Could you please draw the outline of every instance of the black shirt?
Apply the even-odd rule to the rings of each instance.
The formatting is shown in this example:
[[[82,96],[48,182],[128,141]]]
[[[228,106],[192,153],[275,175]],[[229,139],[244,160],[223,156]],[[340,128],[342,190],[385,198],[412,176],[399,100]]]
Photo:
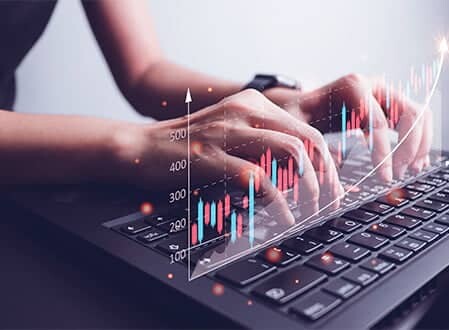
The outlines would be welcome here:
[[[20,63],[31,48],[42,34],[50,18],[56,4],[56,0],[23,1],[21,0],[0,0],[0,100],[0,109],[12,109],[15,97],[15,72]]]

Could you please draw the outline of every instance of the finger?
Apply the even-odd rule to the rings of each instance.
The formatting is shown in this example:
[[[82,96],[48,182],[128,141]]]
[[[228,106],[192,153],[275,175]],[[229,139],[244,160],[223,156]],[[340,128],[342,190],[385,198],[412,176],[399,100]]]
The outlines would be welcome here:
[[[399,134],[399,145],[397,150],[394,155],[394,163],[395,177],[402,178],[410,164],[411,164],[416,157],[421,143],[423,130],[423,125],[424,121],[423,118],[419,119],[413,112],[404,112],[401,116],[397,125],[396,128]]]
[[[256,160],[265,159],[258,164],[264,163],[264,173],[271,181],[273,186],[278,188],[279,191],[292,188],[294,201],[300,205],[301,215],[306,216],[310,215],[318,211],[320,190],[317,178],[312,164],[305,151],[304,146],[301,140],[293,136],[275,131],[247,127],[238,131],[238,133],[230,134],[229,143],[234,146],[238,145],[238,148],[234,147],[228,148],[226,151],[234,156]],[[251,138],[259,143],[244,144],[247,147],[237,144],[242,141],[250,141]],[[289,169],[289,164],[290,158],[294,161],[293,169]],[[283,171],[292,172],[287,174],[287,179],[283,177]],[[297,176],[298,181],[296,184],[293,176]],[[271,156],[267,156],[268,149]]]
[[[382,109],[376,99],[371,95],[367,95],[367,108],[368,112],[361,124],[366,133],[369,147],[372,152],[372,160],[375,166],[380,166],[376,173],[379,178],[387,183],[391,182],[393,173],[392,166],[391,148],[389,136],[388,124]]]
[[[418,173],[423,169],[423,167],[427,166],[427,159],[429,155],[432,146],[433,136],[433,118],[431,110],[426,109],[423,119],[422,134],[421,142],[418,149],[415,159],[410,166],[412,170]]]
[[[270,101],[261,94],[257,92],[248,90],[240,93],[233,97],[227,99],[224,105],[226,116],[226,120],[234,115],[245,121],[250,126],[257,128],[263,128],[291,135],[303,140],[307,139],[311,141],[309,149],[313,165],[318,174],[322,188],[321,190],[327,192],[321,203],[325,203],[329,200],[336,200],[341,193],[342,189],[338,179],[336,168],[325,141],[321,133],[314,128],[295,118],[287,112]],[[336,201],[333,208],[338,207],[338,201]],[[231,135],[227,133],[227,137]]]
[[[423,137],[425,120],[421,118],[425,115],[421,113],[422,110],[419,105],[413,102],[400,93],[396,91],[389,89],[381,82],[375,82],[375,90],[374,94],[381,105],[386,115],[399,134],[399,145],[393,157],[393,165],[395,177],[402,178],[408,168],[414,161],[417,156]]]
[[[226,154],[224,151],[214,146],[209,148],[206,144],[198,155],[197,153],[195,159],[192,163],[191,174],[192,190],[201,192],[203,195],[207,195],[209,189],[211,196],[216,192],[213,188],[219,187],[222,182],[227,186],[229,191],[235,190],[239,192],[244,192],[249,199],[249,178],[251,172],[254,176],[254,193],[262,197],[259,202],[263,205],[268,213],[276,218],[280,225],[290,225],[294,223],[294,218],[290,211],[286,200],[280,191],[277,190],[266,176],[260,174],[261,172],[258,166],[246,160]]]
[[[257,193],[262,195],[261,201],[266,211],[277,220],[280,225],[290,226],[294,224],[295,220],[289,208],[287,201],[281,192],[274,186],[269,178],[264,175],[260,175],[260,171],[257,165],[237,157],[227,155],[226,158],[227,169],[231,172],[238,173],[243,173],[243,175],[248,175],[244,173],[251,173],[251,175],[259,175],[259,177],[254,179],[258,181],[258,187],[254,187],[257,189]],[[246,182],[246,180],[236,180],[237,184],[242,184],[242,182]],[[247,186],[243,188],[249,188]]]
[[[268,100],[265,100],[265,110],[262,117],[256,112],[251,116],[249,116],[249,124],[254,127],[261,127],[260,119],[263,119],[263,128],[291,135],[296,137],[307,143],[308,148],[308,153],[318,177],[320,185],[321,205],[326,205],[331,202],[334,209],[339,206],[339,197],[343,190],[338,178],[337,170],[327,144],[323,136],[318,130],[294,117],[290,114]]]

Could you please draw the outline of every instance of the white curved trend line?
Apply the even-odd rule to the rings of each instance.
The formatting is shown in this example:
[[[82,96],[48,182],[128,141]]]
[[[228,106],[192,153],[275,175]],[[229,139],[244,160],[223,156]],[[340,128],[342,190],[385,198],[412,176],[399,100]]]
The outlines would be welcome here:
[[[268,246],[277,241],[305,229],[304,223],[306,222],[328,208],[337,201],[343,198],[359,186],[378,170],[397,149],[401,146],[411,133],[425,113],[425,109],[429,106],[430,102],[434,95],[442,72],[445,55],[449,52],[446,50],[442,51],[440,48],[441,52],[438,69],[435,81],[426,99],[425,103],[416,120],[406,133],[394,147],[387,156],[368,173],[355,184],[353,185],[340,196],[300,222],[291,227],[285,231],[266,241],[239,253],[236,254],[228,258],[218,261],[212,265],[207,270],[202,273],[192,277],[189,276],[189,281],[193,280],[201,276],[219,268],[250,253]],[[447,41],[443,40],[447,44]]]

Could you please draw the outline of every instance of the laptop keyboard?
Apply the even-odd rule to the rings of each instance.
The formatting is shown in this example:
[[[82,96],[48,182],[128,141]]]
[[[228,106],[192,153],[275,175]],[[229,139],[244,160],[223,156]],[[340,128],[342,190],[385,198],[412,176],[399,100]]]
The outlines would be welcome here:
[[[254,255],[239,260],[211,274],[207,275],[238,290],[250,299],[260,300],[283,313],[311,321],[317,320],[330,313],[338,306],[350,302],[352,298],[375,283],[384,280],[387,276],[418,256],[440,239],[445,238],[449,230],[449,168],[439,165],[427,169],[417,178],[409,177],[403,182],[398,184],[401,188],[401,195],[390,194],[391,189],[380,186],[372,188],[370,192],[349,195],[343,202],[343,212],[331,217],[318,226],[309,229],[299,235],[295,235]],[[169,225],[170,221],[162,217],[142,217],[144,218],[113,228],[119,232],[167,256],[186,249],[188,245],[185,226],[172,232]],[[214,239],[215,232],[205,232],[211,242],[201,249],[210,249],[211,245],[219,245],[221,238]],[[197,255],[192,251],[191,262],[199,262],[205,257],[203,253]]]

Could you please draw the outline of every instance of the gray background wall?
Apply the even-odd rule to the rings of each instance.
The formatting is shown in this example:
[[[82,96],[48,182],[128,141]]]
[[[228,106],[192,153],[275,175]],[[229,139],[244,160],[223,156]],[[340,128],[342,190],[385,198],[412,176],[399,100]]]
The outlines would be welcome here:
[[[298,77],[310,87],[350,72],[372,74],[386,72],[389,77],[404,77],[408,72],[408,66],[430,61],[436,54],[437,37],[449,33],[449,0],[420,1],[416,0],[372,0],[368,1],[352,0],[327,1],[273,0],[223,0],[219,1],[197,0],[149,0],[150,7],[163,49],[169,57],[192,68],[231,79],[246,81],[256,72],[279,72]],[[53,17],[43,37],[26,58],[18,71],[19,87],[17,107],[18,111],[86,114],[133,120],[140,120],[118,92],[91,33],[79,2],[74,0],[60,0]]]

